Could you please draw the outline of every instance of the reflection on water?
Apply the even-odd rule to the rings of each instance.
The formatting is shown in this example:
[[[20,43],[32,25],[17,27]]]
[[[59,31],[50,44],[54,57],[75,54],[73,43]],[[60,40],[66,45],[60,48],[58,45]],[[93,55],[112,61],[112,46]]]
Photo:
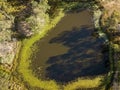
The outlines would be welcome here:
[[[94,76],[104,74],[108,71],[107,70],[105,65],[105,61],[103,60],[103,56],[101,52],[102,48],[101,45],[103,44],[103,40],[96,38],[92,36],[93,30],[90,13],[87,11],[81,11],[83,12],[75,13],[71,13],[66,15],[57,25],[52,31],[50,31],[46,37],[36,43],[37,46],[39,47],[37,52],[35,53],[34,54],[32,62],[32,68],[37,77],[43,79],[53,79],[59,82],[67,82],[75,79],[79,77],[90,76]]]

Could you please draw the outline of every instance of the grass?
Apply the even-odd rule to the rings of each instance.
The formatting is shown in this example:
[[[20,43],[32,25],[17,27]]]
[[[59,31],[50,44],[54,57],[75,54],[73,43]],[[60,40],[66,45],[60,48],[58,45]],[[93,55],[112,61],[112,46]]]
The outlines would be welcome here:
[[[92,88],[99,87],[100,84],[102,79],[104,78],[101,77],[97,77],[93,79],[88,79],[90,78],[86,79],[82,79],[80,78],[74,82],[69,83],[68,85],[64,86],[64,90],[75,90],[83,88]]]
[[[30,85],[31,86],[35,87],[44,88],[46,90],[58,90],[59,87],[58,86],[55,82],[51,80],[52,81],[46,81],[38,80],[38,78],[37,78],[33,75],[32,70],[29,69],[30,64],[30,60],[29,59],[32,52],[31,47],[36,41],[44,37],[48,31],[56,25],[64,15],[64,14],[61,9],[61,13],[60,11],[59,16],[55,17],[52,21],[52,22],[48,24],[44,27],[42,31],[40,31],[40,33],[35,35],[28,39],[23,40],[22,43],[22,48],[20,52],[19,62],[18,71],[21,75],[22,74],[23,77],[25,81],[27,81]],[[47,84],[47,88],[46,86]]]

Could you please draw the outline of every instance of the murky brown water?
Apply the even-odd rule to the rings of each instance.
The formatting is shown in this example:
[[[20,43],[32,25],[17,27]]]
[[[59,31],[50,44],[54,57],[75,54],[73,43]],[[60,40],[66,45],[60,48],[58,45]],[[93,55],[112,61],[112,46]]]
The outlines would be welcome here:
[[[107,70],[105,66],[105,62],[103,59],[103,55],[101,52],[101,46],[103,43],[103,41],[93,36],[92,35],[93,31],[93,26],[91,17],[92,17],[88,11],[86,10],[83,11],[66,14],[66,16],[62,18],[62,19],[53,30],[52,30],[42,39],[35,43],[38,47],[38,51],[33,54],[32,61],[32,66],[31,64],[34,73],[35,73],[38,78],[45,79],[52,79],[57,81],[58,82],[67,82],[75,79],[79,77],[90,76],[94,76],[104,74],[108,71]]]

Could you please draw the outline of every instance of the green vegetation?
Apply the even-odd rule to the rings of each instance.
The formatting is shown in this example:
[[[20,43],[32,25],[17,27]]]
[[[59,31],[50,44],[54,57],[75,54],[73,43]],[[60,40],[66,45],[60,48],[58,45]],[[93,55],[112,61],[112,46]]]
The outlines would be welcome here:
[[[32,12],[30,16],[26,18],[25,16],[25,20],[29,25],[32,30],[32,32],[37,33],[41,30],[43,29],[41,28],[43,28],[45,24],[49,22],[49,15],[46,13],[47,9],[48,11],[50,7],[49,6],[47,3],[47,1],[42,1],[44,2],[39,3],[35,1],[32,1],[31,3],[32,7],[31,5],[32,9]]]
[[[13,26],[12,28],[13,23],[15,24],[17,23],[13,20],[16,18],[17,22],[24,21],[29,24],[30,27],[31,25],[31,31],[34,32],[34,35],[28,38],[22,38],[20,54],[19,53],[19,58],[17,70],[21,75],[20,77],[32,87],[36,87],[47,90],[58,90],[62,88],[53,80],[47,81],[45,81],[41,80],[34,76],[33,72],[30,69],[31,58],[32,50],[35,48],[31,48],[34,43],[38,40],[46,36],[47,32],[57,24],[64,15],[64,12],[70,11],[79,10],[79,8],[83,9],[84,8],[96,10],[102,7],[99,2],[99,0],[81,0],[77,2],[70,1],[66,0],[45,0],[41,1],[37,0],[10,0],[0,0],[0,9],[1,7],[0,14],[0,24],[0,31],[1,29],[0,38],[0,42],[7,41],[11,41],[11,35],[17,32],[12,32]],[[109,11],[105,10],[103,10],[101,14],[101,11],[96,13],[97,18],[94,19],[99,20],[95,22],[95,27],[99,28],[101,26],[101,30],[106,33],[109,39],[112,43],[110,43],[109,48],[110,71],[106,77],[100,76],[93,79],[85,78],[80,78],[67,84],[61,87],[65,90],[76,90],[82,88],[95,88],[101,86],[103,83],[105,88],[106,84],[109,88],[111,84],[111,80],[113,77],[114,70],[113,53],[118,53],[120,52],[120,48],[119,37],[112,34],[116,33],[118,23],[120,23],[120,15],[119,11],[115,10],[114,11],[111,16],[110,14],[109,16]],[[0,75],[2,75],[2,72],[10,73],[11,72],[4,67],[5,66],[0,66]],[[24,12],[26,9],[32,13],[29,15]],[[32,10],[30,7],[30,11],[28,6],[29,2],[32,8]],[[15,67],[13,68],[16,68],[16,59],[14,63]],[[0,64],[2,60],[2,57],[0,57]],[[98,8],[98,2],[100,6]],[[14,81],[17,81],[16,77]],[[117,63],[120,64],[120,61]],[[15,59],[18,57],[17,55]],[[120,69],[119,64],[118,66]],[[99,25],[100,22],[101,25]]]
[[[61,88],[56,82],[52,80],[48,81],[45,81],[41,80],[34,76],[33,72],[32,71],[31,69],[30,71],[30,62],[31,64],[30,57],[32,52],[32,48],[31,48],[34,43],[38,40],[44,37],[49,30],[57,24],[60,19],[64,16],[63,10],[59,9],[59,7],[54,7],[56,6],[52,7],[52,10],[56,10],[54,14],[51,12],[52,17],[51,15],[51,21],[52,19],[51,24],[48,19],[47,21],[49,22],[48,24],[44,26],[44,28],[38,31],[39,33],[40,34],[35,34],[35,35],[28,39],[24,39],[22,42],[22,48],[20,52],[19,62],[18,71],[22,76],[22,77],[26,83],[27,81],[29,85],[33,87],[37,87],[40,88],[47,90],[51,90],[49,89],[55,90],[59,90]],[[73,90],[83,88],[94,88],[99,87],[102,83],[104,77],[100,76],[101,77],[97,77],[93,79],[87,79],[89,78],[83,79],[79,79],[75,81],[71,82],[66,85],[63,86],[65,90]],[[75,10],[79,7],[83,7],[81,3],[73,2],[72,4],[66,3],[62,3],[60,4],[64,4],[65,11],[74,10]],[[36,24],[34,21],[35,18],[31,16],[32,17],[30,17],[26,19],[28,23],[31,23],[31,25],[35,23]],[[33,25],[33,30],[38,26],[40,25]],[[90,6],[89,3],[88,6]],[[39,28],[35,29],[38,30],[38,29]],[[59,3],[58,5],[60,5]],[[47,88],[46,86],[47,84]],[[58,15],[60,16],[57,16]]]
[[[114,55],[113,57],[114,52],[113,47],[111,43],[110,41],[109,45],[108,49],[109,47],[109,53],[108,51],[109,55],[109,59],[110,65],[109,63],[110,67],[109,65],[110,69],[107,75],[104,80],[104,82],[106,90],[109,90],[112,85],[112,82],[111,82],[113,79],[115,70],[114,72],[114,57],[113,59]]]
[[[0,0],[0,6],[1,8],[0,13],[1,11],[0,16],[0,20],[2,20],[6,18],[10,18],[10,15],[13,15],[19,12],[24,9],[25,9],[25,5],[19,4],[19,7],[18,4],[20,2],[16,1],[18,0],[14,1]]]
[[[48,31],[57,24],[60,19],[64,16],[63,10],[62,10],[58,8],[56,9],[57,11],[57,13],[56,13],[51,17],[54,19],[52,19],[51,23],[50,23],[45,26],[44,27],[43,29],[39,31],[39,34],[35,34],[35,35],[28,39],[23,40],[22,45],[23,45],[20,53],[19,62],[18,71],[22,76],[25,82],[26,80],[30,85],[30,86],[34,87],[38,87],[46,90],[51,90],[49,89],[55,90],[59,90],[59,88],[61,88],[56,82],[52,80],[49,81],[45,81],[41,80],[34,76],[33,72],[32,71],[31,69],[30,71],[30,62],[31,64],[30,57],[32,52],[32,48],[31,48],[34,43],[38,40],[45,36]],[[70,83],[69,84],[64,86],[64,89],[67,90],[67,89],[74,90],[78,88],[90,88],[94,88],[99,86],[101,81],[104,78],[102,77],[96,77],[98,78],[90,79],[79,79]],[[68,12],[67,5],[72,5],[70,6],[72,7],[68,10],[75,9],[73,8],[77,5],[79,5],[79,4],[75,2],[75,3],[70,4],[66,4],[66,6],[63,8],[67,8],[66,9]],[[88,83],[87,85],[85,84]],[[81,3],[80,5],[82,5]],[[52,17],[54,17],[56,18],[54,18]],[[47,88],[46,86],[47,84]],[[28,21],[29,23],[29,20]],[[27,53],[28,52],[30,53]],[[93,83],[95,84],[92,84]],[[79,87],[78,86],[79,84]]]
[[[115,73],[119,71],[119,59],[120,47],[119,30],[118,25],[120,21],[120,14],[118,10],[119,6],[117,6],[117,2],[119,1],[115,0],[117,1],[112,1],[115,2],[116,5],[111,5],[112,3],[110,5],[106,4],[108,3],[107,1],[103,3],[104,9],[101,17],[101,21],[100,21],[102,29],[106,34],[108,36],[109,42],[109,58],[110,66],[110,70],[105,80],[106,80],[106,89],[108,89],[112,87],[112,84],[116,82],[117,83],[119,82],[117,82],[119,75],[118,76],[114,76],[117,74]]]
[[[74,82],[68,83],[65,87],[64,85],[64,90],[75,90],[83,88],[93,88],[93,89],[100,86],[101,82],[101,81],[103,78],[104,77],[99,77],[101,76],[97,77],[93,79],[88,78],[84,79],[79,78],[79,79]]]
[[[20,60],[18,69],[19,73],[21,73],[25,81],[27,81],[31,86],[43,88],[47,90],[51,90],[50,89],[54,90],[58,90],[59,87],[58,87],[54,81],[43,81],[39,80],[33,75],[32,70],[29,69],[30,64],[30,60],[29,59],[30,55],[32,52],[30,47],[38,40],[45,36],[48,31],[55,26],[58,22],[64,15],[63,11],[62,13],[63,10],[60,10],[62,11],[58,13],[60,14],[52,20],[51,23],[47,24],[40,33],[33,36],[29,39],[27,39],[23,40],[22,45],[23,45],[21,51],[20,56]],[[47,88],[46,86],[47,84]]]

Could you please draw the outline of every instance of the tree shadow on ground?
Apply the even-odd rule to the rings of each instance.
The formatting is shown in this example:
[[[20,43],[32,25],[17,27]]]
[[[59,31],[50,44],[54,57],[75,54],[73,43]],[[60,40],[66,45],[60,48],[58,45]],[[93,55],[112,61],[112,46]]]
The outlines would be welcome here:
[[[52,39],[51,39],[49,43],[60,43],[69,48],[68,52],[64,54],[51,57],[49,59],[47,62],[49,65],[46,69],[46,77],[48,77],[57,81],[58,82],[62,82],[62,83],[71,81],[79,77],[90,76],[90,77],[93,76],[99,75],[107,73],[108,69],[106,69],[105,62],[107,60],[102,60],[104,59],[104,55],[101,53],[102,49],[102,47],[101,47],[104,41],[102,39],[93,37],[92,34],[94,30],[86,26],[82,26],[84,27],[78,28],[74,27],[71,31],[66,31],[58,35],[59,36]]]

